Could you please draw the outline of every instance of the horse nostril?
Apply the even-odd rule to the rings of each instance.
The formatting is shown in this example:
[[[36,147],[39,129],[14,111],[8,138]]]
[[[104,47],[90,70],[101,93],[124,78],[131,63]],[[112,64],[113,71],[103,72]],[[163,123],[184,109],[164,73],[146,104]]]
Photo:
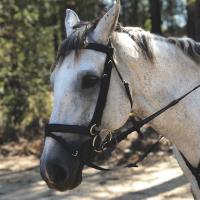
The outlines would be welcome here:
[[[52,164],[48,166],[47,171],[49,177],[51,182],[55,183],[53,184],[62,185],[67,180],[69,173],[68,174],[67,169],[60,165],[56,164]]]

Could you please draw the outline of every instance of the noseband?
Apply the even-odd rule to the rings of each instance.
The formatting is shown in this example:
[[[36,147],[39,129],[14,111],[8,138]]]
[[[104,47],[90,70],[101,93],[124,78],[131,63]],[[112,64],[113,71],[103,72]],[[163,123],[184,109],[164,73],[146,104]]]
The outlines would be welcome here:
[[[105,61],[103,73],[101,77],[100,88],[98,97],[96,105],[93,116],[88,126],[71,125],[61,124],[47,124],[45,128],[45,137],[50,137],[54,139],[63,145],[67,151],[71,153],[72,156],[81,160],[85,164],[89,164],[81,153],[84,144],[74,147],[73,147],[64,140],[61,136],[58,136],[54,133],[71,133],[89,137],[90,138],[87,142],[94,152],[102,152],[105,146],[112,138],[112,134],[109,130],[101,128],[101,124],[102,118],[106,103],[110,84],[112,69],[114,67],[120,79],[124,86],[126,94],[130,102],[132,108],[133,103],[130,90],[129,85],[123,78],[116,65],[113,58],[113,49],[110,45],[106,46],[101,44],[95,43],[89,43],[82,49],[87,49],[97,51],[106,54],[106,61]],[[106,138],[102,142],[100,136],[102,132],[106,133]]]

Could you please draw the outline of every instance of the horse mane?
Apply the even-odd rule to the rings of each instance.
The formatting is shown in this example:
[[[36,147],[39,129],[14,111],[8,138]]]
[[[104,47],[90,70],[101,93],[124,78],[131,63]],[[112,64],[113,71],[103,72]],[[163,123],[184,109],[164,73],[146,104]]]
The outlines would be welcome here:
[[[128,34],[136,43],[140,49],[144,57],[148,59],[152,62],[153,62],[154,57],[152,45],[152,39],[170,43],[171,44],[175,45],[175,46],[183,51],[185,55],[189,56],[191,59],[198,63],[200,63],[200,43],[195,41],[190,38],[185,37],[181,38],[171,37],[167,38],[153,34],[151,34],[141,28],[136,27],[128,28],[120,26],[118,26],[117,30],[120,32],[124,32]]]
[[[199,42],[195,42],[195,41],[189,38],[185,37],[181,38],[170,37],[166,39],[168,40],[167,41],[172,44],[173,44],[179,48],[188,56],[193,60],[198,63],[200,63],[200,44]]]
[[[142,55],[145,59],[151,61],[149,62],[153,62],[154,58],[153,50],[152,45],[151,39],[152,39],[149,32],[145,31],[141,28],[137,27],[124,27],[119,24],[118,23],[116,30],[118,32],[123,32],[129,35],[136,44],[137,45],[139,49],[138,49],[142,54]]]
[[[90,22],[81,22],[77,24],[73,27],[74,31],[70,36],[63,40],[58,50],[58,52],[54,63],[52,67],[52,71],[54,69],[56,65],[60,62],[60,64],[73,48],[76,52],[76,55],[78,55],[80,49],[87,43],[86,39],[89,34],[94,30],[100,18],[99,18],[95,20]],[[149,34],[145,31],[137,27],[137,31],[133,32],[136,34],[132,35],[124,28],[119,23],[116,28],[117,33],[118,32],[124,32],[128,34],[135,41],[139,48],[143,56],[148,60],[153,61],[153,53],[150,40]]]

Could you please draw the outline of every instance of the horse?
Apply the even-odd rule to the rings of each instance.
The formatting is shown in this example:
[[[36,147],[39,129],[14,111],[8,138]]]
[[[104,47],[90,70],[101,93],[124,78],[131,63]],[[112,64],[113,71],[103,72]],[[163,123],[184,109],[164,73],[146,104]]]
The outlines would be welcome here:
[[[118,20],[120,9],[120,1],[118,0],[114,6],[99,19],[91,22],[81,22],[78,16],[74,11],[67,9],[65,18],[66,38],[61,45],[50,77],[53,87],[54,101],[48,128],[40,161],[40,169],[41,175],[49,187],[61,191],[70,190],[78,186],[82,182],[83,156],[89,158],[94,156],[91,149],[91,136],[97,129],[101,129],[100,139],[103,140],[125,124],[131,111],[139,118],[143,119],[160,109],[175,99],[183,95],[200,83],[200,44],[186,37],[182,38],[166,38],[152,34],[140,28],[119,26]],[[173,143],[174,153],[180,166],[190,183],[195,198],[200,199],[199,176],[200,150],[200,89],[196,89],[175,105],[151,121],[150,126]],[[93,143],[96,143],[97,136],[93,137]],[[112,67],[111,57],[116,67]],[[97,122],[91,126],[92,120]]]

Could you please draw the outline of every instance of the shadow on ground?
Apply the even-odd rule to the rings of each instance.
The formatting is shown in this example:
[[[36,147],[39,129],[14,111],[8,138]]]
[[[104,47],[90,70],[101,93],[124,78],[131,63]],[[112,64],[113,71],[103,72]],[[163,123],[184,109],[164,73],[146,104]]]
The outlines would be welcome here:
[[[146,161],[143,166],[135,169],[123,169],[113,172],[99,172],[95,170],[87,168],[84,171],[84,177],[81,186],[72,191],[68,191],[63,193],[58,192],[48,189],[45,183],[40,178],[38,164],[38,159],[31,157],[23,157],[25,158],[16,157],[9,159],[0,160],[0,199],[3,200],[55,200],[77,200],[81,199],[86,200],[133,200],[164,200],[168,199],[173,200],[185,199],[190,200],[192,199],[189,188],[189,185],[186,180],[173,157],[169,156],[163,157],[162,155],[162,159],[158,159],[158,157],[150,159],[149,162]]]

